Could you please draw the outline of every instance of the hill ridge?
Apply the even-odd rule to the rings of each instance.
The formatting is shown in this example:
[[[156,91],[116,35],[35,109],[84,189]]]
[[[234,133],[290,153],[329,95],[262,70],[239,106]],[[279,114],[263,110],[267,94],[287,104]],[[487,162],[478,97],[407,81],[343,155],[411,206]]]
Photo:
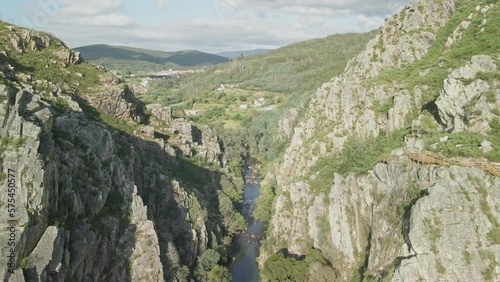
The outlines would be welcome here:
[[[74,50],[79,51],[85,60],[101,65],[110,69],[122,68],[127,65],[130,66],[134,64],[145,64],[149,67],[164,68],[186,68],[199,67],[227,62],[227,58],[220,56],[196,50],[164,51],[125,46],[118,46],[103,44],[94,44],[75,48]],[[133,69],[140,69],[140,66]]]

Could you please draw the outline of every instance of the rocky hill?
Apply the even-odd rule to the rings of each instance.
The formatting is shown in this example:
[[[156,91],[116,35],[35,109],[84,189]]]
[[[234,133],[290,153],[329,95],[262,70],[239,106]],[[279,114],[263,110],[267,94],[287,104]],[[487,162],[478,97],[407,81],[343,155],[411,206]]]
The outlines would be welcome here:
[[[467,0],[413,0],[399,13],[386,20],[381,32],[369,42],[365,50],[351,60],[344,73],[321,86],[311,102],[307,113],[296,128],[286,128],[289,122],[281,122],[283,132],[294,132],[284,157],[266,179],[274,188],[269,190],[275,197],[268,233],[260,258],[263,280],[278,281],[290,280],[341,281],[494,281],[500,280],[500,165],[500,89],[500,44],[495,36],[500,30],[500,6],[494,1]],[[293,271],[278,272],[273,269],[305,266],[306,277],[293,277]],[[307,262],[312,250],[321,252],[324,259],[320,264]]]
[[[130,88],[106,70],[84,62],[78,53],[67,48],[64,43],[49,34],[30,30],[0,22],[0,184],[7,191],[0,196],[1,221],[0,248],[0,277],[6,281],[184,281],[194,277],[203,281],[213,265],[202,264],[204,252],[220,254],[220,262],[227,262],[229,237],[244,226],[244,219],[236,209],[241,202],[241,179],[232,176],[227,169],[221,140],[209,128],[199,128],[172,115],[171,109],[154,104],[146,106],[139,102]]]

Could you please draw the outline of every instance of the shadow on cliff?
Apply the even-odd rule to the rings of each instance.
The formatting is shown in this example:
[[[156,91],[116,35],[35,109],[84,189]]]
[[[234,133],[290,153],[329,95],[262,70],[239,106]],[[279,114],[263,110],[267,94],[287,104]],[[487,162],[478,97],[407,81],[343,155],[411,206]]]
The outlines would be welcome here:
[[[147,216],[154,224],[155,232],[159,240],[160,258],[163,266],[164,278],[168,281],[173,280],[173,274],[182,265],[187,265],[193,269],[197,256],[215,240],[211,236],[212,231],[217,238],[221,238],[224,232],[223,217],[219,210],[217,191],[222,189],[220,182],[222,174],[195,164],[186,157],[182,157],[176,148],[176,156],[172,156],[165,151],[160,142],[148,141],[126,132],[101,121],[99,112],[82,99],[77,100],[88,119],[99,123],[112,134],[116,149],[114,153],[122,160],[125,167],[125,171],[136,186],[138,193],[147,209]],[[196,199],[202,210],[207,211],[204,223],[206,230],[201,227],[192,211],[198,209],[182,197],[183,190]],[[177,266],[172,256],[171,244],[175,246],[181,264]],[[133,252],[133,248],[126,248],[124,255],[130,258]],[[196,139],[201,139],[202,133],[199,129],[194,133]],[[120,208],[121,211],[130,211],[132,207],[128,206]],[[182,188],[174,187],[173,180],[178,182]],[[130,269],[127,269],[127,281],[130,281]],[[157,136],[164,140],[168,140],[169,136]],[[126,198],[131,198],[131,195],[122,195]],[[124,204],[131,204],[125,200]],[[196,229],[194,233],[191,228]],[[118,205],[120,201],[114,205]]]

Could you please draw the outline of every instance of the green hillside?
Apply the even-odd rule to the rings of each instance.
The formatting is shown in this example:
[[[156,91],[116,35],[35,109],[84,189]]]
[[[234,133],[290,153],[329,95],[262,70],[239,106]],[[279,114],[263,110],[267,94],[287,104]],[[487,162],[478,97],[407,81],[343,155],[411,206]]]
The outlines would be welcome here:
[[[248,56],[260,54],[264,54],[270,51],[270,49],[254,49],[252,50],[246,50],[230,51],[226,51],[218,53],[216,54],[227,58],[236,58],[242,56]]]
[[[79,47],[74,49],[81,53],[85,60],[98,64],[110,69],[126,72],[147,71],[153,71],[168,68],[186,68],[198,66],[203,66],[223,63],[229,60],[221,56],[215,55],[194,50],[171,52],[152,50],[123,46],[111,46],[102,44]]]
[[[193,110],[197,114],[187,116],[188,119],[201,124],[212,123],[225,127],[225,133],[243,136],[243,131],[253,136],[264,136],[265,140],[260,140],[261,151],[270,156],[274,150],[285,145],[273,140],[273,134],[263,134],[276,130],[277,123],[292,107],[300,110],[306,105],[308,100],[323,83],[342,73],[348,61],[363,49],[368,41],[380,31],[373,31],[368,33],[333,35],[326,37],[297,43],[273,50],[265,54],[255,55],[233,60],[227,63],[214,66],[204,72],[176,81],[168,80],[154,81],[150,84],[148,93],[139,97],[148,103],[159,103],[173,107],[177,114],[182,116],[185,110]],[[257,98],[266,98],[266,107],[273,106],[271,110],[261,110],[251,106]],[[246,103],[250,105],[249,109],[241,109],[240,105]],[[222,85],[226,86],[224,91],[216,90]]]

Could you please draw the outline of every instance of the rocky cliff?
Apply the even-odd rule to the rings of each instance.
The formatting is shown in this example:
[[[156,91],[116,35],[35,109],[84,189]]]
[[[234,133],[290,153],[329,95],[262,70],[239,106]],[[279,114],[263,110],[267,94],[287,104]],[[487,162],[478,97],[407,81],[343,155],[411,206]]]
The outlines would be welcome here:
[[[381,32],[367,45],[366,49],[350,61],[344,73],[322,86],[313,98],[307,113],[295,128],[284,157],[275,167],[276,173],[267,177],[275,180],[276,194],[268,234],[259,260],[263,267],[276,262],[275,252],[283,253],[291,260],[307,258],[311,249],[319,250],[335,274],[323,281],[330,281],[335,276],[338,281],[388,280],[393,281],[495,281],[500,279],[499,194],[500,99],[499,82],[500,45],[493,35],[500,29],[500,7],[494,1],[416,0],[408,4],[401,12],[386,20]],[[314,277],[314,266],[310,264],[308,278]],[[277,273],[265,272],[262,279],[268,279]]]
[[[0,277],[6,281],[185,281],[195,276],[194,270],[199,257],[209,248],[217,248],[223,261],[227,255],[224,246],[241,224],[234,219],[238,202],[240,181],[227,173],[220,141],[214,132],[175,118],[169,110],[156,106],[145,107],[135,97],[132,91],[121,81],[105,70],[83,62],[78,53],[70,50],[60,41],[49,34],[32,31],[0,22],[0,150],[0,184],[4,192],[13,185],[13,191],[0,196],[1,223],[0,244]],[[196,273],[197,277],[203,280],[205,273]]]

